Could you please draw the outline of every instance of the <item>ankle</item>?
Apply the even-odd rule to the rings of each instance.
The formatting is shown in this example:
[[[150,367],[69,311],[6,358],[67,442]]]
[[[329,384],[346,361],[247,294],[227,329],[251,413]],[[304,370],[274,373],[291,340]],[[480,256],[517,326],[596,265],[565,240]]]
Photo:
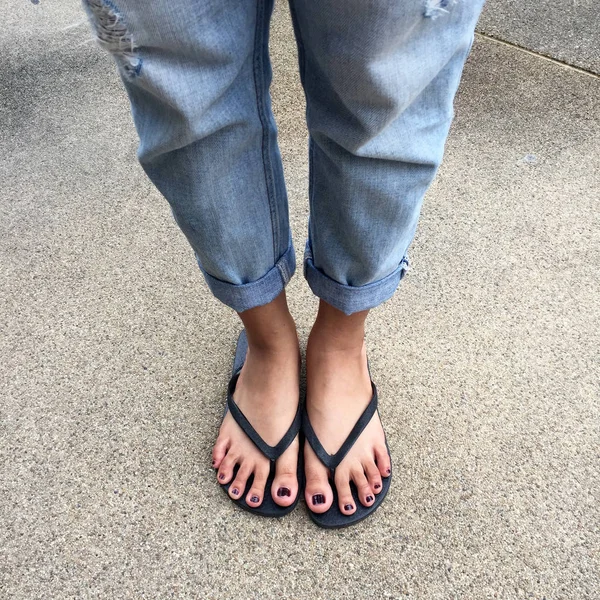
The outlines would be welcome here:
[[[321,301],[316,319],[309,337],[309,345],[314,350],[345,352],[351,354],[360,354],[364,347],[365,323],[368,311],[347,315],[324,302]]]
[[[362,337],[355,339],[350,337],[326,335],[319,331],[315,331],[310,333],[307,343],[306,355],[307,363],[313,363],[324,360],[326,361],[330,358],[336,362],[342,361],[346,362],[361,363],[366,357],[364,342]]]
[[[349,357],[353,356],[358,357],[363,354],[365,347],[364,334],[365,336],[364,328],[355,328],[333,327],[328,323],[322,323],[317,319],[309,335],[307,346],[307,354],[312,353],[322,354],[323,353],[342,353]]]
[[[283,352],[287,353],[298,347],[298,338],[295,323],[288,308],[284,291],[274,300],[266,305],[254,308],[238,314],[245,328],[250,352],[256,354],[275,355]]]
[[[295,328],[292,332],[282,332],[276,335],[256,338],[248,335],[248,358],[256,359],[262,359],[279,362],[292,356],[296,357],[300,355],[299,342]]]

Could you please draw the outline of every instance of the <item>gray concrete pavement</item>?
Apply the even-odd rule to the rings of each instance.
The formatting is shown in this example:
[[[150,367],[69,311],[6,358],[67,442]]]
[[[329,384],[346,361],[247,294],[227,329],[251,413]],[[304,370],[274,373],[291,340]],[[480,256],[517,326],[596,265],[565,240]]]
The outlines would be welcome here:
[[[503,40],[595,73],[600,75],[600,14],[597,3],[592,0],[575,0],[568,2],[558,2],[550,0],[540,0],[536,2],[525,2],[517,0],[487,0],[478,25],[478,31],[496,38]]]
[[[145,178],[135,159],[136,140],[125,97],[110,61],[89,40],[80,10],[72,0],[59,0],[37,7],[24,3],[12,8],[0,44],[1,109],[0,156],[0,597],[13,599],[50,598],[476,598],[595,599],[600,588],[600,499],[599,312],[600,80],[479,37],[465,71],[444,165],[428,196],[411,254],[412,270],[393,299],[372,313],[367,341],[395,465],[395,481],[389,498],[372,519],[348,531],[326,532],[313,527],[302,506],[280,522],[260,520],[235,509],[214,482],[209,453],[219,424],[238,323],[210,296],[166,204]],[[274,103],[280,128],[296,247],[301,250],[306,228],[306,134],[288,11],[279,6],[273,23]],[[304,342],[317,304],[299,273],[289,286],[290,303]]]

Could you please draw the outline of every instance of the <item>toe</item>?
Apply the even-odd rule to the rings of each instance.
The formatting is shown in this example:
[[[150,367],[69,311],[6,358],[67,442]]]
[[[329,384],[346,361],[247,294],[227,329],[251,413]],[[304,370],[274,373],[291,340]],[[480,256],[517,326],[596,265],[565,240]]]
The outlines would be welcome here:
[[[249,476],[253,473],[253,467],[248,461],[244,461],[240,467],[233,482],[231,484],[229,488],[229,494],[232,499],[237,500],[243,496]]]
[[[224,437],[219,437],[216,442],[213,448],[212,455],[212,467],[218,470],[226,454],[229,447],[229,442],[228,438]]]
[[[384,444],[384,446],[378,447],[375,448],[375,456],[378,470],[382,477],[388,477],[391,473],[391,462],[389,454],[387,449]]]
[[[370,487],[376,495],[381,492],[382,486],[381,475],[378,468],[373,459],[368,459],[363,462],[363,468],[368,481]]]
[[[266,464],[256,465],[254,472],[254,479],[251,487],[246,497],[246,503],[252,507],[257,507],[261,505],[263,500],[266,485],[269,473],[269,466],[267,462]]]
[[[368,507],[372,505],[374,501],[374,494],[370,486],[362,468],[362,465],[358,465],[351,470],[351,477],[358,491],[359,500],[364,506]]]
[[[297,470],[299,441],[296,439],[277,461],[275,475],[271,489],[272,498],[279,506],[290,506],[296,499],[298,492]]]
[[[306,442],[304,451],[306,484],[305,489],[305,500],[309,509],[316,513],[323,513],[330,509],[333,499],[333,493],[328,478],[328,470],[319,460],[310,446]]]
[[[237,457],[230,452],[224,457],[224,458],[221,462],[217,474],[217,479],[220,484],[226,484],[232,479],[235,466],[237,462]]]
[[[350,476],[348,471],[337,468],[335,475],[335,483],[338,495],[338,503],[341,512],[346,515],[352,515],[356,510],[355,501],[352,495],[350,484]]]

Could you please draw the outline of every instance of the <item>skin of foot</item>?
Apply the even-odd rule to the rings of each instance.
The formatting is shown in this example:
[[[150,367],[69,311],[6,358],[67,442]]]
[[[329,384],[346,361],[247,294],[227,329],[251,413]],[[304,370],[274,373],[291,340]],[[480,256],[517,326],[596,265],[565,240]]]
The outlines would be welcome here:
[[[328,454],[336,454],[373,396],[364,341],[364,323],[368,311],[347,316],[321,301],[319,314],[309,337],[307,349],[307,410],[309,418],[317,436]],[[350,515],[357,511],[351,491],[350,482],[355,484],[360,502],[366,507],[371,506],[382,489],[382,479],[391,475],[391,466],[382,426],[377,411],[369,423],[335,471],[334,481],[338,494],[339,509],[343,514]],[[330,473],[306,441],[304,451],[306,481],[305,498],[308,508],[316,513],[324,513],[332,506],[333,492],[329,481]]]
[[[267,444],[273,446],[277,444],[292,424],[299,402],[300,354],[295,326],[287,308],[284,294],[268,305],[240,313],[248,338],[248,352],[233,395],[233,399],[254,428]],[[253,475],[252,487],[244,494],[247,505],[258,508],[262,503],[266,492],[265,488],[270,470],[270,461],[258,449],[237,424],[228,412],[222,423],[212,454],[212,465],[217,471],[217,481],[221,484],[231,483],[229,490],[230,497],[235,500],[242,498],[249,478]],[[279,506],[286,507],[293,503],[298,493],[297,467],[299,448],[299,441],[297,436],[276,462],[276,473],[270,492],[273,499]],[[235,472],[236,464],[240,468]]]

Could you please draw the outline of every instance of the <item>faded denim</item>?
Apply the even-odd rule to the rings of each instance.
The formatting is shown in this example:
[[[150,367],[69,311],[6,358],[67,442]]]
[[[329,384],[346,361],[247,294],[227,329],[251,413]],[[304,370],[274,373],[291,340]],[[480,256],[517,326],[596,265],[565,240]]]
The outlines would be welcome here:
[[[306,120],[310,134],[309,229],[304,258],[304,274],[314,294],[347,314],[374,307],[391,297],[408,268],[407,250],[414,236],[424,195],[440,164],[453,113],[453,101],[484,0],[291,0],[290,4],[299,53],[299,69],[307,100]],[[295,271],[295,255],[291,240],[286,192],[269,92],[272,77],[267,47],[273,0],[83,0],[100,44],[113,54],[130,99],[134,121],[140,138],[138,157],[145,171],[170,204],[176,220],[191,245],[212,294],[238,312],[268,303],[280,294]]]

